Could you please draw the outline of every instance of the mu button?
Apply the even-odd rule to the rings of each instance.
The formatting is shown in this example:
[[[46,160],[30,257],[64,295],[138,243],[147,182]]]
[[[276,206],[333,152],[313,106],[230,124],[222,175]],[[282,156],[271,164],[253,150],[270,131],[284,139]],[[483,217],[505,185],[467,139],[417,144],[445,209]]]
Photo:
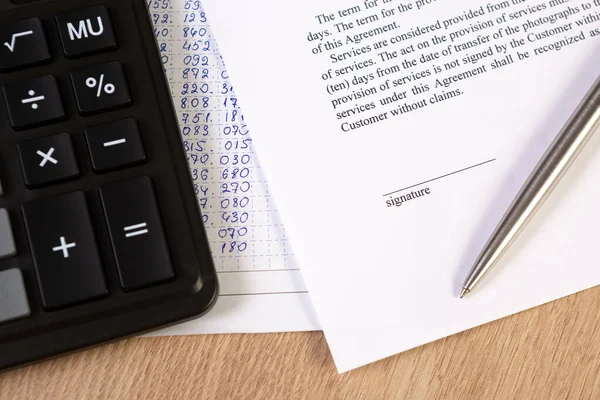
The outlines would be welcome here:
[[[103,6],[94,6],[88,8],[80,9],[64,13],[56,17],[57,22],[65,56],[71,58],[87,55],[107,50],[115,49],[117,44],[108,10]]]

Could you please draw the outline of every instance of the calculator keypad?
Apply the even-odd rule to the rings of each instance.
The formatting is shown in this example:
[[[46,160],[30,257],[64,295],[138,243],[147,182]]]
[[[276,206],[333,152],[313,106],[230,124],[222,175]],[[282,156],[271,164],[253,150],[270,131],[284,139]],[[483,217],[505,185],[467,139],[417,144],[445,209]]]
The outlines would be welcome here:
[[[22,208],[44,307],[50,311],[108,295],[108,291],[85,195],[80,191],[24,204]]]
[[[129,106],[132,101],[123,67],[119,62],[112,62],[79,70],[71,73],[71,79],[75,93],[79,112],[83,115],[88,115],[111,110],[118,108]]]
[[[4,96],[12,126],[16,129],[22,129],[50,123],[56,121],[63,120],[66,116],[56,78],[50,75],[40,77],[8,84],[3,87]]]
[[[0,370],[111,341],[204,314],[215,303],[218,293],[218,280],[192,183],[168,83],[145,0],[66,0],[0,0]],[[201,107],[193,107],[198,119],[204,120]],[[12,44],[12,34],[26,32]],[[20,53],[24,44],[31,53]]]
[[[56,19],[62,43],[65,56],[69,58],[79,57],[117,48],[117,44],[108,10],[103,6],[95,6],[71,11],[58,15]]]
[[[39,18],[32,18],[12,23],[4,23],[0,24],[0,72],[6,72],[17,69],[51,61],[51,55],[49,50],[45,33],[41,22]]]
[[[21,207],[43,307],[49,312],[108,296],[109,292],[87,198],[90,193],[73,192],[62,195],[26,202]],[[148,162],[138,121],[130,117],[88,126],[78,132],[61,131],[60,125],[52,135],[27,137],[17,141],[15,152],[19,156],[24,186],[32,190],[80,178],[84,172],[80,163],[90,163],[94,174],[104,174]],[[2,91],[11,125],[17,132],[52,124],[68,119],[68,103],[74,100],[77,113],[86,117],[128,107],[133,103],[124,67],[119,61],[105,63],[87,63],[87,67],[70,69],[56,75],[42,75],[31,78],[11,81],[3,85]],[[105,185],[94,192],[101,200],[121,287],[125,291],[133,291],[173,279],[175,275],[163,228],[152,180],[148,176]],[[117,49],[117,40],[107,6],[96,5],[60,13],[53,17],[64,54],[68,59],[85,57]],[[46,29],[40,18],[35,17],[15,22],[0,24],[0,74],[52,61]],[[26,299],[21,272],[17,269],[3,272],[4,281],[0,281],[0,324],[28,314],[13,304],[23,304],[12,299],[9,309],[1,289],[8,281],[22,288],[17,290]],[[0,260],[17,255],[13,230],[7,209],[0,209]],[[74,144],[74,134],[81,136],[87,144],[88,151],[79,153]]]
[[[20,143],[18,146],[18,150],[21,161],[25,184],[30,188],[39,187],[68,180],[77,178],[80,174],[71,137],[68,133],[61,133],[55,135],[34,139]]]

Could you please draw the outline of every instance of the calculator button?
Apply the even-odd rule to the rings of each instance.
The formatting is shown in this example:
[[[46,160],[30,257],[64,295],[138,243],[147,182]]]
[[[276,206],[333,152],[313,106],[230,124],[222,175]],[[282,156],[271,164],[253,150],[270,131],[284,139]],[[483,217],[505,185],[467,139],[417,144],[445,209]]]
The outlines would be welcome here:
[[[12,269],[0,272],[0,324],[17,319],[27,317],[31,314],[23,279],[21,271],[18,269]]]
[[[63,106],[58,86],[55,77],[51,75],[8,84],[3,89],[5,100],[7,105],[12,126],[16,129],[21,129],[53,122],[64,119],[66,115]]]
[[[44,308],[52,310],[91,300],[109,294],[107,289],[86,200],[82,191],[23,204],[22,208]]]
[[[79,111],[82,115],[86,115],[106,111],[117,108],[129,106],[132,102],[123,66],[118,62],[109,63],[80,70],[71,73],[71,78],[75,93]]]
[[[100,189],[100,194],[109,230],[122,287],[125,291],[138,289],[173,279],[175,275],[160,216],[152,181],[149,177],[140,177],[131,180],[115,183]]]
[[[56,21],[58,26],[65,56],[71,58],[92,54],[102,51],[115,49],[117,44],[108,10],[103,6],[96,6],[72,11],[61,14],[56,17]]]
[[[16,255],[16,249],[12,230],[10,222],[9,215],[6,209],[0,209],[0,259],[7,258]]]
[[[12,23],[2,22],[0,25],[0,72],[5,72],[24,67],[51,61],[51,56],[42,24],[39,18],[32,18]]]
[[[29,188],[33,188],[43,186],[77,178],[80,174],[72,142],[71,136],[67,133],[62,133],[54,135],[25,141],[18,145],[18,151],[21,161],[25,183]]]
[[[104,172],[142,163],[146,161],[146,157],[137,121],[131,117],[120,121],[88,128],[85,132],[92,161],[93,167],[96,172]]]

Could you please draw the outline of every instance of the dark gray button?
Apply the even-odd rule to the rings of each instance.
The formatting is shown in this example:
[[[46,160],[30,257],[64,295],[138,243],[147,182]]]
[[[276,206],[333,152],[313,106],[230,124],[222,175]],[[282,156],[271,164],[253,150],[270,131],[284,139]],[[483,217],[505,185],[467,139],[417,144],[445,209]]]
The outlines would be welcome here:
[[[17,81],[6,84],[3,89],[5,100],[9,113],[10,120],[12,125],[15,129],[23,129],[40,125],[48,124],[56,121],[63,120],[66,116],[62,102],[58,85],[56,78],[50,75],[34,78],[22,81]]]
[[[6,209],[0,209],[0,259],[10,257],[16,255],[16,249],[13,236],[8,213]]]
[[[78,108],[81,115],[89,115],[129,106],[132,102],[124,69],[121,63],[115,61],[100,65],[84,68],[71,73],[70,75],[76,98]]]
[[[152,180],[147,175],[129,180],[113,183],[100,189],[101,200],[104,208],[122,287],[126,291],[135,290],[174,279],[175,275],[163,228]]]
[[[8,322],[12,320],[29,316],[31,312],[29,306],[21,271],[17,269],[13,269],[1,272],[0,273],[0,323]]]
[[[32,139],[22,142],[18,146],[18,151],[21,161],[25,184],[30,188],[39,187],[73,179],[77,178],[80,174],[71,138],[68,133],[60,133],[55,135]]]
[[[139,129],[136,120],[132,118],[126,119],[89,128],[85,130],[93,167],[96,172],[105,172],[143,163],[146,161],[146,157]]]
[[[106,50],[115,49],[117,44],[108,10],[105,6],[99,5],[91,7],[67,12],[56,17],[60,35],[63,45],[65,55],[69,58],[82,56]]]
[[[3,21],[0,25],[0,44],[0,72],[6,72],[21,68],[51,61],[51,55],[46,40],[44,29],[40,18],[31,18],[26,20],[16,21]]]
[[[50,311],[103,297],[108,294],[102,265],[95,239],[95,235],[85,195],[81,192],[76,192],[39,200],[24,204],[22,208],[44,307]]]

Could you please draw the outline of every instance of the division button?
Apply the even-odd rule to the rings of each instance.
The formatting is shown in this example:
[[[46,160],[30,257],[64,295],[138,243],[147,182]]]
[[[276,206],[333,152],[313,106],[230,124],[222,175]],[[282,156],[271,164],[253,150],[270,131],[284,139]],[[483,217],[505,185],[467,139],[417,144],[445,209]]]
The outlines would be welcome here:
[[[22,208],[44,307],[49,310],[55,310],[108,295],[105,279],[86,200],[82,191],[27,203]]]
[[[108,185],[100,189],[100,194],[109,230],[122,287],[127,291],[139,289],[173,279],[175,275],[157,203],[152,180],[148,177],[141,177]]]
[[[64,119],[66,115],[64,109],[56,79],[51,75],[41,77],[12,83],[3,87],[4,94],[9,113],[10,120],[14,129],[22,129],[50,123]]]
[[[105,172],[123,168],[146,162],[146,157],[138,125],[135,119],[129,118],[122,120],[89,128],[85,132],[92,161],[93,168],[97,172]]]
[[[31,314],[23,279],[20,269],[10,269],[5,271],[0,272],[0,324],[17,319],[27,317]]]
[[[77,178],[80,174],[76,159],[71,137],[67,132],[54,135],[25,141],[18,145],[18,152],[20,156],[25,183],[30,188],[34,188]]]
[[[10,222],[9,215],[6,209],[0,209],[0,259],[11,257],[16,255],[16,250],[12,228]]]
[[[51,61],[51,56],[42,24],[39,18],[32,18],[11,23],[3,21],[0,25],[0,72],[5,72],[29,66]]]

